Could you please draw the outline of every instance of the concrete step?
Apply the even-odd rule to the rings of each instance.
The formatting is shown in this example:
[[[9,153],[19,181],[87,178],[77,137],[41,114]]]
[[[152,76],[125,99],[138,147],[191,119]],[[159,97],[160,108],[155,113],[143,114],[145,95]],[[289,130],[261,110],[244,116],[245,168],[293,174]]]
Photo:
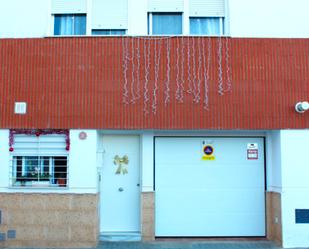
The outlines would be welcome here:
[[[100,241],[141,241],[141,236],[140,232],[104,232],[100,233]]]

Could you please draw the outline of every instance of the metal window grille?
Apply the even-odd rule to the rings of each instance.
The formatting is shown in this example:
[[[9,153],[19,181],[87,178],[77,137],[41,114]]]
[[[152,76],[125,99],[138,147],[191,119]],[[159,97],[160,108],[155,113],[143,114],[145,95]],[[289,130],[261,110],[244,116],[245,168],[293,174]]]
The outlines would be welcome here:
[[[68,182],[68,156],[12,156],[10,166],[10,182],[12,187],[67,187],[69,183]]]

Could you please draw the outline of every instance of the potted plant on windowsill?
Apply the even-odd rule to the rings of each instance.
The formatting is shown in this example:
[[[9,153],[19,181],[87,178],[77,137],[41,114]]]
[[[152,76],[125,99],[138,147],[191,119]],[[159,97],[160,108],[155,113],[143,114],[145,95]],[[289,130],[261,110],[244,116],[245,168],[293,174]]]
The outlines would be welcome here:
[[[20,176],[19,178],[18,176],[17,184],[19,181],[20,185],[21,186],[26,186],[28,181],[29,181],[27,176]]]
[[[50,181],[51,175],[47,174],[40,174],[36,173],[31,175],[32,182],[32,186],[39,186],[43,187],[43,186],[45,187],[50,185]]]
[[[61,173],[57,179],[57,183],[59,187],[66,187],[66,183],[67,179],[66,180],[66,175],[67,174]]]

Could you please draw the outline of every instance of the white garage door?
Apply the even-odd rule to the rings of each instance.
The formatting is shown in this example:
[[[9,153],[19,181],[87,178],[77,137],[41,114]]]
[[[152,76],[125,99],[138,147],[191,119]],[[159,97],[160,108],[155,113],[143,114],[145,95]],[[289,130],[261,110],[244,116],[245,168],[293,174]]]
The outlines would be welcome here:
[[[264,139],[255,137],[251,138],[243,137],[239,138],[209,137],[155,137],[155,166],[156,236],[207,236],[211,237],[222,236],[232,237],[237,236],[265,236],[265,189],[264,166]]]

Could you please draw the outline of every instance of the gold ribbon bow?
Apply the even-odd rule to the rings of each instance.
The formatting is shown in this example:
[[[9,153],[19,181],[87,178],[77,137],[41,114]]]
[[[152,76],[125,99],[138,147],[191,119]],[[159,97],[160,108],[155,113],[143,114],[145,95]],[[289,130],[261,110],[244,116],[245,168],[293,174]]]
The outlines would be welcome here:
[[[127,166],[129,162],[128,156],[126,155],[122,157],[122,158],[117,155],[114,158],[114,164],[118,166],[118,167],[115,174],[126,174],[128,173]]]

